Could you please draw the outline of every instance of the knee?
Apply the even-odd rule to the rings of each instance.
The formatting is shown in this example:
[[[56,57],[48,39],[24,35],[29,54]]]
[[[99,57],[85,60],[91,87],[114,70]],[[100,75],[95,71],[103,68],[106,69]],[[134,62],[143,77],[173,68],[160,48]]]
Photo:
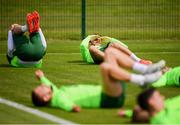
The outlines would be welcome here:
[[[108,46],[111,47],[115,47],[119,45],[120,44],[113,42],[115,43],[112,43]]]
[[[105,51],[105,55],[108,56],[112,56],[110,57],[115,56],[118,54],[119,54],[119,50],[117,50],[117,49],[112,47],[108,47]]]
[[[93,45],[92,47],[91,45],[89,48],[89,51],[93,51],[94,49]]]
[[[116,50],[112,47],[108,47],[105,51],[105,55],[110,54],[114,54],[114,53]]]
[[[97,52],[96,47],[94,46],[90,46],[89,48],[89,52],[92,54],[96,54]]]
[[[101,63],[100,67],[101,71],[106,72],[109,70],[109,64],[105,62]]]

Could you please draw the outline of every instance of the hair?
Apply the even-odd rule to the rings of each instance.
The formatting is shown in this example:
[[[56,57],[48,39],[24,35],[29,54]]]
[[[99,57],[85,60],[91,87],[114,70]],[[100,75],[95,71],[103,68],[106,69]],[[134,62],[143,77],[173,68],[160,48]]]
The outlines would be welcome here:
[[[150,106],[148,102],[150,98],[156,90],[155,88],[150,88],[148,89],[147,89],[140,93],[137,99],[137,101],[140,107],[145,110],[150,110]]]
[[[40,106],[38,107],[43,106],[44,106],[48,104],[50,102],[46,102],[44,101],[37,95],[35,91],[32,91],[31,97],[32,99],[32,101],[35,106]]]

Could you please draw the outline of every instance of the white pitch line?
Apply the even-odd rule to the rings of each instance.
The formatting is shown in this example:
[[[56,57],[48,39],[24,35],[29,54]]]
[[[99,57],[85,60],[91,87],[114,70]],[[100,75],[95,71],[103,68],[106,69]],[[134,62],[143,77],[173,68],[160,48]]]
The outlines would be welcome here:
[[[33,114],[40,117],[56,123],[61,124],[76,124],[76,125],[78,124],[64,119],[63,119],[50,114],[40,111],[36,109],[31,108],[24,105],[20,104],[17,103],[6,99],[0,98],[0,103],[7,105],[11,107],[13,107],[20,110]]]

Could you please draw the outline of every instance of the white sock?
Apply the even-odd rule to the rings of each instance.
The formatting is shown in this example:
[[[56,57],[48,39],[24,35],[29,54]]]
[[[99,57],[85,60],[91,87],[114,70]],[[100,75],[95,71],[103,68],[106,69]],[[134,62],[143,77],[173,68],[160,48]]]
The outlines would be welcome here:
[[[24,32],[28,31],[28,29],[27,25],[25,25],[21,27],[22,32]]]
[[[130,82],[135,83],[133,84],[142,85],[140,86],[144,85],[145,77],[143,75],[131,74]]]
[[[129,56],[134,60],[134,61],[139,62],[141,59],[138,57],[133,53]]]
[[[47,45],[45,38],[42,32],[41,28],[39,28],[39,32],[38,30],[41,40],[41,41],[45,49],[46,49]]]
[[[15,48],[13,38],[12,31],[10,29],[8,32],[8,52],[7,53],[10,58],[11,56],[12,58],[13,54]]]
[[[142,73],[142,74],[145,73],[148,67],[149,66],[147,66],[143,64],[141,64],[137,62],[135,62],[133,66],[133,70],[137,72]]]
[[[150,74],[148,74],[144,76],[145,78],[144,83],[152,83],[158,80],[158,78],[159,80],[162,75],[162,72],[160,71]]]

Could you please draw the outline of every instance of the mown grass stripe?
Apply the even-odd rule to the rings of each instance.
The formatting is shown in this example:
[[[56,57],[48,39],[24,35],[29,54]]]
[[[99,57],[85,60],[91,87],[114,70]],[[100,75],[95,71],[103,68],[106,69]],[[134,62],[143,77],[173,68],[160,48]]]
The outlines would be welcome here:
[[[140,54],[180,54],[180,52],[178,51],[176,52],[135,52],[133,53]],[[54,52],[56,53],[46,53],[46,55],[59,55],[68,54],[72,54],[76,55],[77,54],[81,54],[79,53],[60,53]],[[0,53],[0,55],[7,55],[4,53]]]

